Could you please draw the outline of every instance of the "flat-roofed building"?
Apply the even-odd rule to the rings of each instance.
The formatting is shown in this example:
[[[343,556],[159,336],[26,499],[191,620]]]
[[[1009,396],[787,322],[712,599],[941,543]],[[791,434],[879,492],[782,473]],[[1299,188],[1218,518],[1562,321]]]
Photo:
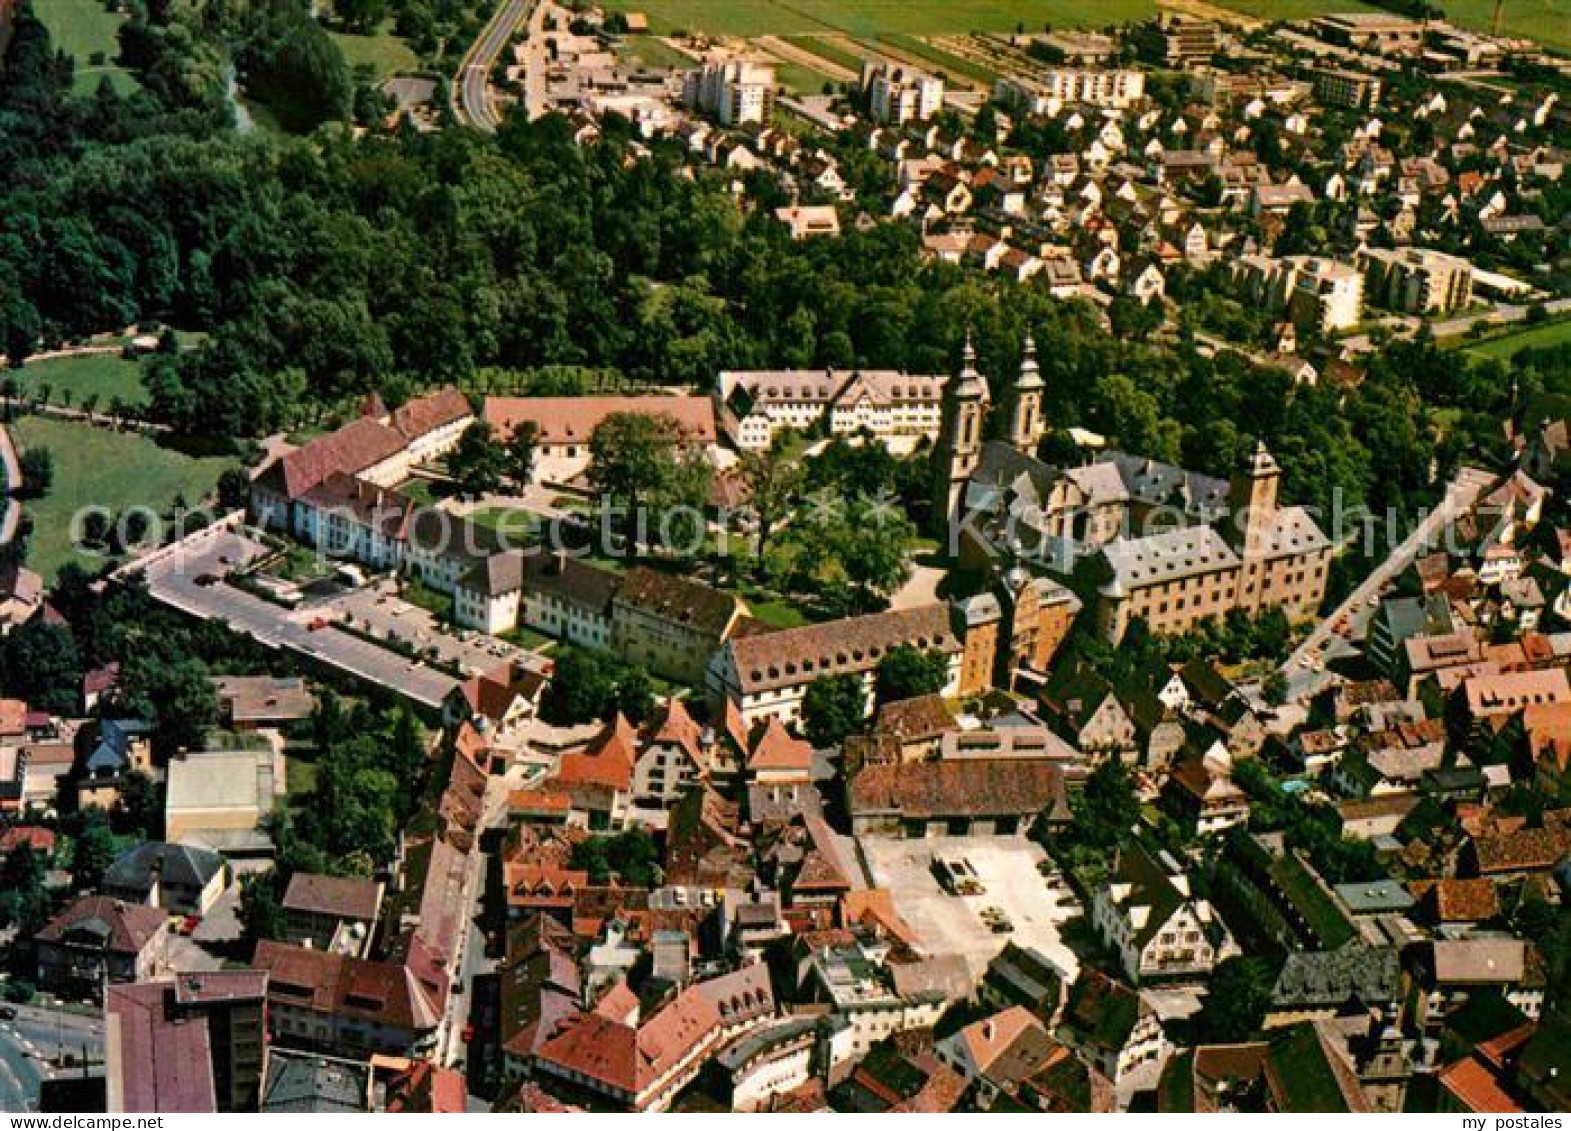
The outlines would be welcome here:
[[[868,59],[864,61],[861,74],[861,87],[868,101],[869,113],[874,120],[887,125],[903,125],[912,121],[927,121],[942,108],[944,84],[941,78],[892,61]]]
[[[272,814],[282,785],[275,763],[276,756],[270,745],[259,749],[189,752],[171,759],[168,769],[165,814],[166,837],[173,841],[187,841],[208,847],[228,855],[272,855],[273,844],[263,827]]]
[[[1473,290],[1473,267],[1466,259],[1430,249],[1364,247],[1357,254],[1358,263],[1365,273],[1365,290],[1371,302],[1399,312],[1421,315],[1444,314],[1465,308],[1471,301]]]
[[[1063,68],[1044,71],[1030,78],[1008,77],[997,79],[993,97],[1016,110],[1032,114],[1056,115],[1064,106],[1081,105],[1111,109],[1125,109],[1144,98],[1144,72],[1117,69],[1109,70]]]
[[[723,126],[735,127],[752,123],[763,124],[768,122],[772,113],[777,82],[774,66],[754,59],[713,57],[685,76],[683,87],[683,102]]]

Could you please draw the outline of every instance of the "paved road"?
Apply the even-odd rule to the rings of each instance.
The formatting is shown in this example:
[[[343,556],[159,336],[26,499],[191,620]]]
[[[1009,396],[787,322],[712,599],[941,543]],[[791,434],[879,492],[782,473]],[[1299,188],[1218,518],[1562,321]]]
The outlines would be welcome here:
[[[0,1021],[0,1112],[21,1112],[35,1109],[43,1079],[81,1071],[80,1067],[63,1067],[58,1062],[62,1053],[73,1058],[75,1065],[79,1066],[84,1057],[93,1065],[101,1065],[103,1060],[103,1032],[101,1016],[56,1011],[36,1006],[15,1006],[17,1016],[11,1021]]]
[[[222,581],[206,585],[197,584],[198,577],[222,575],[235,566],[263,556],[266,548],[231,529],[205,531],[137,566],[145,573],[154,598],[199,618],[218,620],[270,647],[308,656],[367,681],[388,688],[423,706],[439,707],[457,683],[453,677],[331,626],[315,631],[290,619],[284,609]]]
[[[1372,614],[1369,602],[1410,566],[1444,528],[1469,510],[1482,492],[1497,477],[1477,468],[1463,468],[1455,476],[1441,502],[1343,602],[1329,613],[1289,657],[1280,670],[1288,679],[1290,701],[1310,697],[1334,680],[1334,676],[1323,670],[1324,659],[1352,654],[1351,644],[1332,630],[1339,621],[1346,617],[1349,636],[1356,635]]]
[[[506,0],[483,30],[464,58],[461,68],[456,109],[461,120],[486,132],[495,132],[501,121],[490,99],[489,80],[491,69],[507,46],[515,30],[529,11],[535,0]]]
[[[1495,306],[1493,310],[1482,314],[1465,315],[1432,325],[1432,331],[1437,338],[1445,338],[1465,333],[1473,324],[1481,322],[1493,326],[1525,320],[1531,307],[1527,305],[1506,304],[1502,303]],[[1556,299],[1543,304],[1547,313],[1552,316],[1571,310],[1571,299]]]
[[[13,496],[19,493],[24,485],[19,463],[9,431],[5,424],[0,424],[0,465],[3,465],[7,490]],[[0,518],[0,545],[9,544],[14,537],[20,520],[21,506],[16,497],[5,499],[3,518]]]

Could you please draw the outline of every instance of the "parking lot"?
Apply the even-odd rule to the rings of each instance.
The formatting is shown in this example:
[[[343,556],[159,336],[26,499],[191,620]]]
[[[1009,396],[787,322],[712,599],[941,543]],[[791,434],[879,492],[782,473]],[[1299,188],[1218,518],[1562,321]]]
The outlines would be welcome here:
[[[1078,971],[1078,959],[1060,938],[1060,926],[1082,912],[1068,888],[1051,889],[1037,865],[1046,858],[1040,846],[1023,837],[968,836],[912,840],[866,836],[859,841],[877,886],[892,891],[898,912],[914,929],[926,950],[936,955],[961,954],[977,978],[1007,941],[1039,951],[1074,977]],[[950,859],[962,856],[975,872],[984,892],[980,895],[951,895],[942,888],[931,867],[935,854]],[[993,931],[983,917],[987,908],[998,908],[1011,926],[1008,931]]]
[[[288,612],[248,592],[214,578],[263,556],[267,548],[243,533],[215,526],[136,564],[145,574],[153,597],[191,615],[219,621],[271,648],[285,649],[306,655],[403,695],[420,704],[438,708],[458,681],[448,674],[410,660],[382,646],[330,627],[315,631],[291,618]]]
[[[531,654],[496,638],[443,624],[430,611],[400,598],[394,581],[382,577],[361,588],[338,586],[332,594],[308,600],[293,616],[298,620],[325,616],[335,620],[347,617],[351,626],[382,639],[397,638],[429,654],[432,648],[442,662],[452,664],[469,673],[492,671],[511,659],[538,666],[538,659],[527,659]]]

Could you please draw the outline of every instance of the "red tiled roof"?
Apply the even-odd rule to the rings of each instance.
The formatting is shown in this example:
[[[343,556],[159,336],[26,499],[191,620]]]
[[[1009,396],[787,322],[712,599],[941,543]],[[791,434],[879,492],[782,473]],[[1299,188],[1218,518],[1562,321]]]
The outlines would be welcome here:
[[[26,725],[29,708],[25,701],[12,698],[0,699],[0,736],[19,736],[26,733]]]
[[[371,418],[362,417],[281,457],[262,472],[258,480],[278,489],[290,499],[298,498],[336,474],[355,475],[404,451],[407,446],[405,438],[395,430]]]
[[[1036,761],[978,759],[961,762],[931,762],[902,765],[880,765],[864,768],[850,784],[852,812],[892,810],[909,819],[955,816],[1033,815],[1064,803],[1064,783],[1060,768]]]
[[[637,733],[625,717],[620,713],[586,748],[568,753],[561,757],[556,782],[564,786],[599,786],[621,792],[629,791],[637,756]]]
[[[468,398],[456,388],[448,387],[408,402],[391,414],[391,426],[409,439],[413,440],[471,416],[473,411]]]
[[[101,931],[105,936],[105,948],[113,952],[126,955],[139,954],[167,924],[166,912],[158,908],[124,903],[106,896],[89,896],[78,900],[48,923],[38,934],[38,941],[59,943],[71,932],[82,929]]]
[[[1555,867],[1571,850],[1571,830],[1561,826],[1533,829],[1518,829],[1514,832],[1475,836],[1473,844],[1479,872],[1483,874],[1529,870],[1545,870]]]
[[[688,988],[660,1012],[636,1029],[593,1013],[580,1014],[540,1048],[537,1058],[636,1097],[680,1064],[721,1030],[721,1016],[710,998],[696,986]]]
[[[282,903],[284,908],[334,916],[368,923],[376,920],[380,902],[380,885],[372,879],[297,872],[291,876]]]
[[[714,405],[711,397],[700,395],[678,396],[534,397],[489,397],[483,414],[488,424],[503,436],[510,436],[521,423],[533,423],[537,430],[537,442],[544,445],[587,444],[598,426],[613,414],[632,414],[670,417],[683,436],[691,442],[713,444],[716,438]]]
[[[875,730],[890,733],[905,742],[929,739],[960,727],[940,694],[932,694],[886,703],[878,710],[875,721]]]
[[[1487,1068],[1475,1058],[1469,1057],[1448,1067],[1439,1074],[1438,1081],[1465,1109],[1477,1113],[1514,1113],[1522,1111],[1501,1088]]]
[[[813,751],[811,744],[790,735],[778,718],[771,716],[763,732],[758,739],[748,760],[747,769],[755,773],[760,771],[779,772],[795,771],[805,775],[811,771]]]
[[[649,744],[673,745],[685,751],[696,765],[702,766],[704,760],[702,730],[690,714],[685,704],[681,699],[673,697],[667,701],[665,710],[658,720],[651,723],[647,730]]]
[[[172,1018],[167,1005],[171,982],[109,985],[105,1000],[108,1046],[115,1075],[109,1086],[119,1093],[119,1111],[137,1113],[208,1113],[217,1111],[209,1032],[204,1018]]]
[[[1498,894],[1494,880],[1480,877],[1471,879],[1453,878],[1416,882],[1410,885],[1410,889],[1416,898],[1432,897],[1436,917],[1443,922],[1479,922],[1496,917],[1501,912]]]
[[[0,857],[7,856],[25,843],[29,845],[35,853],[42,855],[53,855],[56,844],[56,833],[52,830],[36,826],[12,826],[0,831]]]
[[[434,1029],[440,1014],[420,982],[401,965],[365,960],[263,939],[257,944],[253,966],[269,973],[268,999],[284,1005],[330,1014],[341,1014],[412,1032]]]
[[[462,1114],[467,1111],[467,1090],[463,1075],[454,1070],[438,1066],[426,1060],[411,1060],[407,1068],[388,1082],[387,1089],[386,1111],[391,1113]]]

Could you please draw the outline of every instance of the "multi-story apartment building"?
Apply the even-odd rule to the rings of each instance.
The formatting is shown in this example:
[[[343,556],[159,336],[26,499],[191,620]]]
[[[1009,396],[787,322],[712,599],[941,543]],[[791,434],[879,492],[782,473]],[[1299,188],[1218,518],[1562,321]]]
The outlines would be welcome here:
[[[144,982],[110,987],[106,997],[106,1110],[112,1113],[255,1111],[259,1102],[265,1061],[264,1005],[268,974],[250,969],[185,973],[171,981]]]
[[[1315,94],[1320,101],[1328,105],[1354,109],[1371,109],[1378,105],[1382,89],[1381,77],[1352,70],[1336,68],[1318,71],[1315,76]]]
[[[912,375],[897,371],[788,370],[784,371],[722,371],[717,378],[716,397],[722,406],[721,419],[733,442],[744,450],[765,450],[777,432],[786,428],[805,429],[825,424],[832,435],[850,435],[865,431],[879,437],[936,438],[940,426],[943,377],[930,375]]]
[[[1027,113],[1052,115],[1065,105],[1086,105],[1100,108],[1124,109],[1138,102],[1144,95],[1144,72],[1129,70],[1054,69],[1046,71],[1034,78],[1007,77],[996,80],[994,97],[1008,106]]]
[[[904,610],[894,610],[756,635],[744,635],[731,639],[715,656],[707,674],[711,702],[717,705],[731,701],[746,728],[773,717],[788,724],[797,720],[808,686],[818,677],[850,673],[862,680],[871,706],[875,670],[881,657],[901,645],[945,654],[947,662],[944,695],[959,693],[964,640],[954,627],[950,607],[937,603]]]
[[[1303,255],[1278,258],[1264,255],[1246,255],[1235,261],[1232,270],[1233,282],[1251,303],[1273,313],[1286,313],[1300,328],[1311,328],[1323,334],[1355,326],[1361,318],[1365,280],[1360,268],[1323,257]]]
[[[772,65],[750,59],[717,57],[708,60],[699,68],[688,73],[684,80],[683,99],[685,104],[725,126],[735,127],[751,123],[763,124],[768,122],[772,113],[777,77]]]
[[[868,59],[864,61],[861,76],[861,88],[868,104],[869,114],[875,121],[888,125],[903,125],[912,121],[927,121],[942,108],[944,85],[942,78],[894,62]]]
[[[268,940],[258,942],[252,966],[267,973],[267,1023],[274,1043],[360,1059],[377,1053],[399,1056],[413,1055],[432,1046],[446,1000],[434,998],[426,985],[401,964],[371,961]]]
[[[1365,290],[1372,302],[1389,309],[1416,315],[1446,314],[1466,307],[1471,302],[1473,287],[1473,270],[1468,260],[1431,249],[1407,248],[1392,249],[1365,247],[1357,253],[1358,264],[1365,273]]]
[[[1152,25],[1163,61],[1169,66],[1181,67],[1193,62],[1210,60],[1221,48],[1220,31],[1216,23],[1187,16],[1174,12],[1162,12]]]

